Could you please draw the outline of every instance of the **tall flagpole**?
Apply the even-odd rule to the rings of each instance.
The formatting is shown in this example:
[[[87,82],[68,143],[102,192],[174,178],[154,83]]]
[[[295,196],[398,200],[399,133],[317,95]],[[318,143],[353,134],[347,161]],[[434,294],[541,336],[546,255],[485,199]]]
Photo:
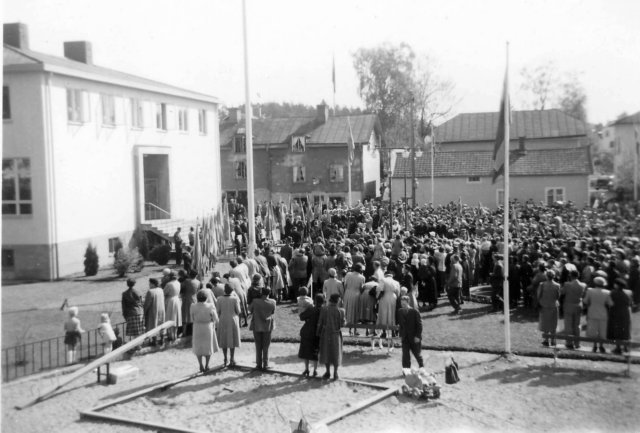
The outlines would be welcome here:
[[[509,164],[510,142],[510,100],[508,88],[509,54],[509,44],[507,41],[506,48],[505,96],[504,107],[504,139],[505,143],[504,148],[504,203],[503,208],[504,212],[503,229],[503,276],[504,274],[503,288],[505,343],[505,354],[511,353],[510,332],[510,312],[509,289],[508,277],[509,275]]]
[[[254,177],[253,166],[253,148],[252,125],[252,108],[250,98],[249,75],[249,65],[248,50],[246,0],[243,0],[242,4],[243,20],[244,61],[245,87],[245,128],[247,172],[247,214],[248,220],[248,249],[247,253],[248,257],[253,258],[256,246],[255,225]]]

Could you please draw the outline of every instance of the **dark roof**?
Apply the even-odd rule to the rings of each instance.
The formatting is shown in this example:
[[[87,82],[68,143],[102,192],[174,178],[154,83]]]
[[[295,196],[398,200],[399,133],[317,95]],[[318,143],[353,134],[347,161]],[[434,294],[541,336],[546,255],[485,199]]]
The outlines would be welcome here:
[[[307,144],[343,144],[347,142],[348,132],[348,118],[351,125],[353,136],[355,143],[368,143],[374,130],[379,130],[379,123],[375,114],[363,114],[359,115],[329,117],[325,123],[319,123],[315,117],[301,117],[270,119],[253,119],[252,126],[253,143],[257,145],[274,144],[288,144],[292,135],[305,135],[311,137],[307,140]],[[244,129],[245,123],[243,119],[240,123],[223,121],[220,126],[220,139],[221,147],[229,146],[238,129]]]
[[[88,64],[61,57],[41,53],[26,49],[20,49],[3,43],[3,65],[6,71],[8,66],[20,68],[21,67],[31,65],[37,66],[61,68],[71,75],[75,72],[94,75],[98,80],[101,78],[105,81],[115,80],[128,83],[129,87],[143,86],[148,87],[171,94],[177,93],[181,96],[190,97],[196,99],[213,100],[217,101],[215,97],[159,82],[134,75],[110,69],[92,64]]]
[[[565,149],[527,150],[525,155],[514,161],[514,154],[512,150],[510,169],[510,175],[517,176],[592,174],[592,166],[589,148],[587,146]],[[442,151],[435,153],[434,162],[434,177],[444,177],[491,176],[493,168],[493,151]],[[430,153],[426,153],[416,159],[416,177],[431,177],[431,162]],[[395,162],[394,177],[411,176],[410,159],[399,154]]]
[[[631,124],[640,124],[640,111],[636,113],[628,116],[623,117],[615,121],[612,125]]]
[[[585,122],[570,116],[557,109],[545,110],[512,111],[512,119],[510,131],[510,138],[515,141],[520,137],[525,137],[529,139],[583,136],[589,131]],[[496,136],[499,112],[489,113],[464,113],[456,116],[436,128],[436,138],[438,143],[476,141],[494,141]]]

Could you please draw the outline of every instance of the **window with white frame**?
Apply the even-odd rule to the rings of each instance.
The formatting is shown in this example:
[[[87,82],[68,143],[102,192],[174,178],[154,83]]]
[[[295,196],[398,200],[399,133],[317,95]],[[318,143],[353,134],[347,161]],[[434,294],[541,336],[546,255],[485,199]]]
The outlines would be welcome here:
[[[188,109],[186,108],[179,108],[178,111],[178,130],[184,132],[188,131]]]
[[[565,187],[549,187],[545,189],[545,196],[546,204],[551,205],[557,202],[565,202]]]
[[[5,158],[3,161],[2,203],[2,215],[31,215],[33,211],[30,160],[29,158]]]
[[[234,136],[233,146],[234,144],[234,153],[237,153],[242,154],[246,153],[246,138],[244,134],[238,134]]]
[[[468,176],[467,179],[467,183],[470,184],[474,184],[481,183],[481,180],[480,176]]]
[[[331,164],[329,167],[329,181],[332,182],[343,182],[344,180],[344,165],[338,164]]]
[[[246,179],[247,175],[247,172],[246,161],[236,161],[235,164],[235,179]]]
[[[306,148],[306,137],[304,136],[292,136],[292,140],[291,144],[292,148],[292,152],[301,153],[301,152],[305,152]]]
[[[3,86],[3,120],[11,119],[11,115],[10,96],[9,87],[7,86]]]
[[[86,91],[77,89],[67,89],[67,107],[68,121],[75,123],[85,123],[90,121],[90,112],[89,108],[88,95]]]
[[[165,103],[156,103],[156,129],[163,131],[167,131],[167,108]]]
[[[504,189],[496,189],[496,203],[499,207],[500,206],[504,205]]]
[[[115,96],[106,94],[101,94],[100,97],[101,103],[102,121],[102,125],[111,126],[116,126],[115,100]]]
[[[203,135],[207,135],[207,114],[206,110],[202,109],[198,111],[199,129],[199,133]]]
[[[141,129],[144,127],[144,115],[143,106],[142,102],[138,99],[134,98],[130,98],[129,103],[130,101],[130,106],[131,126],[132,128]]]
[[[306,180],[306,167],[304,166],[294,166],[293,169],[293,183],[304,183]]]

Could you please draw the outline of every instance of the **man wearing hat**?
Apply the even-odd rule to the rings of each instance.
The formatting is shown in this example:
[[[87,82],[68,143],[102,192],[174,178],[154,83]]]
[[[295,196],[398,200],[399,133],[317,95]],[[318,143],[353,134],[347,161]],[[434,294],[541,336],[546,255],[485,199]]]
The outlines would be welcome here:
[[[587,315],[587,336],[593,338],[605,339],[607,335],[608,312],[607,307],[613,306],[613,302],[610,295],[610,291],[606,289],[606,279],[600,276],[594,278],[594,287],[588,289],[583,301],[584,306],[588,308]],[[599,344],[599,351],[602,353],[607,353],[601,341]],[[598,344],[594,342],[592,352],[598,352]]]

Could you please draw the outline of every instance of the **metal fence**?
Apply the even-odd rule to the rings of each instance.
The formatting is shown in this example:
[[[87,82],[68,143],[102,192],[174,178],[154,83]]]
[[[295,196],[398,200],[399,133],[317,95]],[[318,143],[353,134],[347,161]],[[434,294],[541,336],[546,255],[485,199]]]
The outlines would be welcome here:
[[[66,366],[66,349],[63,336],[47,339],[2,349],[2,381],[7,382],[22,377],[44,371]],[[97,328],[88,331],[82,335],[82,339],[76,348],[76,364],[103,356],[101,341]],[[126,322],[113,324],[114,332],[117,328],[124,343],[126,326]]]

